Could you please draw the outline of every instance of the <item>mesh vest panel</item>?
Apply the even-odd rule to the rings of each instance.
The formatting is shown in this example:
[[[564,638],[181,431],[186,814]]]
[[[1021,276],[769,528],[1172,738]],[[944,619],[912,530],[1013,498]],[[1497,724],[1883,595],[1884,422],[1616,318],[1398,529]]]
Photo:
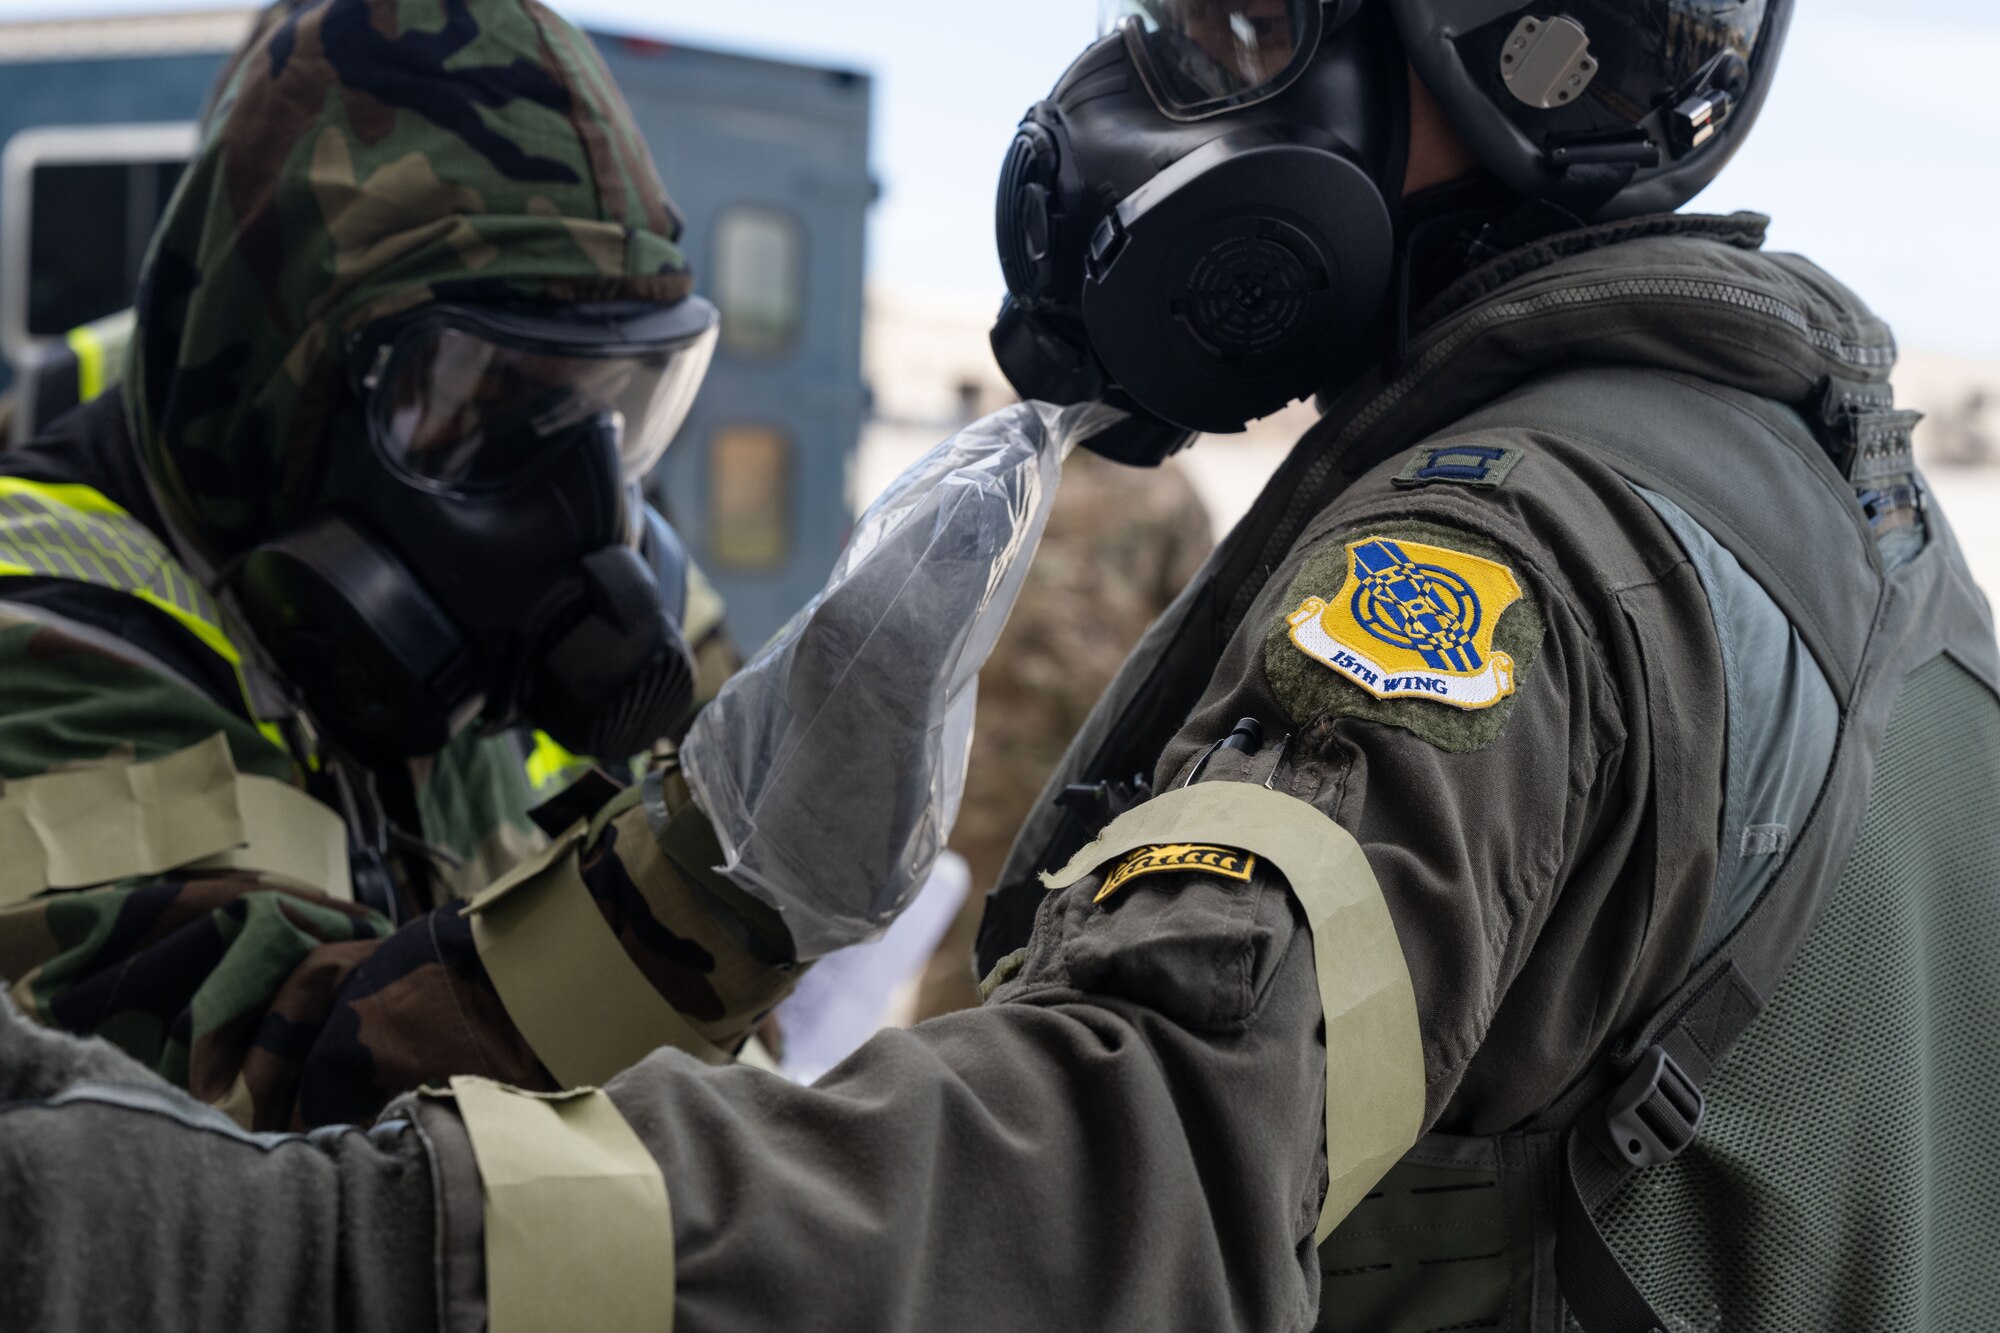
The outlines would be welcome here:
[[[1938,657],[1907,678],[1883,743],[1867,815],[1841,882],[1788,977],[1710,1085],[1707,1115],[1695,1146],[1677,1160],[1641,1172],[1598,1214],[1608,1240],[1676,1333],[1858,1333],[1863,1330],[1989,1330],[2000,1326],[2000,1175],[1990,1134],[2000,1085],[2000,706],[1985,688],[1948,658]]]

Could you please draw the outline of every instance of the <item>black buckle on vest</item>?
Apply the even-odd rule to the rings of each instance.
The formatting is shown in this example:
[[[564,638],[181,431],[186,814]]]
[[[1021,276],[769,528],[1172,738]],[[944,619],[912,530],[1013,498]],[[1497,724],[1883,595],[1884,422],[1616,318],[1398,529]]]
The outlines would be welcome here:
[[[1705,1110],[1705,1100],[1699,1087],[1690,1079],[1663,1046],[1656,1045],[1648,1050],[1605,1106],[1605,1129],[1616,1158],[1638,1169],[1675,1158],[1695,1141]]]
[[[1115,819],[1151,797],[1150,784],[1142,773],[1127,782],[1108,780],[1091,783],[1068,784],[1054,799],[1054,804],[1077,818],[1084,827],[1089,837],[1094,838]]]

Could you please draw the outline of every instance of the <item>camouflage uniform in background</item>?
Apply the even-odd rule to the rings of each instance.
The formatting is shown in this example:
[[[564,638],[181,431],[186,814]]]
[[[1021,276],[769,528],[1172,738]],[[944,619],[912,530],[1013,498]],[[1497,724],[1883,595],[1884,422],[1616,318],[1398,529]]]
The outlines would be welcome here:
[[[275,7],[229,72],[149,260],[124,384],[0,461],[0,569],[0,780],[158,760],[222,734],[237,772],[295,784],[352,821],[374,804],[392,826],[387,862],[414,922],[400,930],[365,908],[244,871],[167,871],[0,904],[0,975],[23,1010],[48,1025],[105,1038],[243,1124],[266,1129],[370,1118],[396,1093],[453,1074],[480,1074],[531,1089],[557,1086],[501,1006],[457,903],[541,845],[515,740],[468,735],[406,771],[364,772],[315,742],[305,719],[269,703],[286,695],[227,608],[190,594],[245,666],[240,679],[185,620],[23,546],[22,513],[78,498],[157,556],[151,580],[197,580],[308,513],[344,400],[347,338],[382,317],[436,300],[676,301],[692,290],[673,210],[629,113],[587,38],[532,0],[335,0]],[[791,985],[693,901],[635,790],[598,815],[583,877],[633,962],[707,1042],[732,1050]],[[58,545],[76,528],[43,528]]]
[[[949,845],[968,862],[973,889],[927,969],[918,995],[917,1018],[925,1019],[980,1003],[972,955],[986,892],[996,883],[1016,833],[1075,735],[1141,635],[1197,572],[1214,544],[1208,514],[1183,470],[1171,462],[1153,471],[1125,468],[1080,450],[1069,458],[1046,532],[1006,631],[980,677],[975,736],[961,811]]]

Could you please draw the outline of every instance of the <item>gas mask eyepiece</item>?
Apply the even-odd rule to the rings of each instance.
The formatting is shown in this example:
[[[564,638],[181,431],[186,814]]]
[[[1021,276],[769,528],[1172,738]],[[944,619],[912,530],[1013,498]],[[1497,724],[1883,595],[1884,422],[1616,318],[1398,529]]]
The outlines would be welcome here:
[[[711,359],[719,320],[710,304],[693,297],[672,306],[628,305],[557,308],[433,306],[366,331],[350,349],[355,404],[330,456],[320,501],[308,521],[249,553],[237,582],[246,611],[326,732],[368,762],[432,753],[475,716],[494,729],[530,722],[574,752],[615,764],[680,731],[693,693],[693,660],[678,627],[688,573],[685,552],[667,524],[639,501],[639,486],[677,432]]]
[[[1302,74],[1317,50],[1324,33],[1345,23],[1359,6],[1357,0],[1099,0],[1099,36],[1120,35],[1149,95],[1163,115],[1175,120],[1195,121],[1254,104],[1282,92]]]
[[[1232,432],[1338,379],[1345,358],[1375,329],[1389,284],[1394,239],[1385,182],[1400,172],[1403,82],[1393,34],[1380,16],[1354,20],[1355,0],[1105,0],[1106,35],[1074,63],[1049,98],[1030,109],[1003,166],[996,220],[1002,267],[1011,293],[991,338],[1001,368],[1022,395],[1063,404],[1096,399],[1128,410],[1129,421],[1085,446],[1129,463],[1156,463],[1201,432]]]

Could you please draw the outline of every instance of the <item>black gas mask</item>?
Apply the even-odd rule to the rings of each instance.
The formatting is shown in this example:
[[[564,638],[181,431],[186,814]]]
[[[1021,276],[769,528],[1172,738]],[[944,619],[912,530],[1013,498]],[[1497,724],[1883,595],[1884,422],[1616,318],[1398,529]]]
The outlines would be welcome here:
[[[249,553],[235,582],[245,611],[318,722],[345,748],[369,762],[433,753],[469,721],[495,730],[531,722],[572,752],[618,762],[680,732],[692,697],[693,660],[680,632],[688,558],[669,525],[641,501],[639,488],[684,418],[714,349],[718,317],[710,304],[692,297],[677,304],[561,307],[433,306],[368,329],[349,346],[350,410],[337,425],[318,506],[306,523]]]
[[[1378,325],[1394,262],[1394,208],[1406,157],[1407,99],[1403,57],[1385,12],[1354,0],[1104,0],[1106,33],[1025,116],[1003,168],[997,214],[998,243],[1009,294],[991,339],[1002,370],[1022,396],[1066,404],[1095,398],[1128,410],[1127,421],[1085,443],[1120,462],[1152,466],[1202,432],[1231,432],[1327,385]]]

